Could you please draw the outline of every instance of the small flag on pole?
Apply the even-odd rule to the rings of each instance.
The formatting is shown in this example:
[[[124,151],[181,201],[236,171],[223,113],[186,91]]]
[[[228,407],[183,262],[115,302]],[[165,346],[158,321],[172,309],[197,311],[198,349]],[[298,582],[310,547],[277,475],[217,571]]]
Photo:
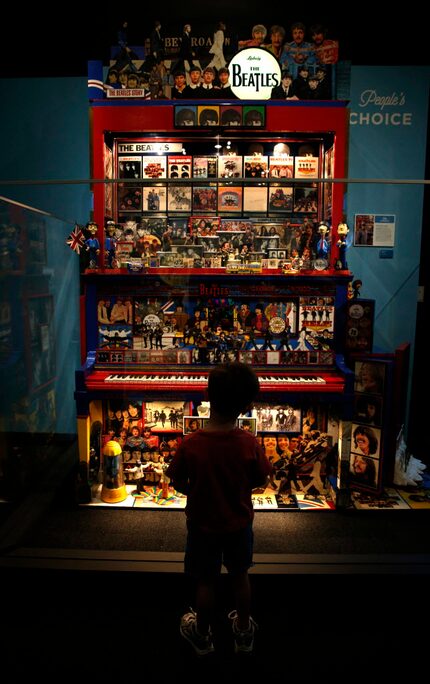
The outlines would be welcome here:
[[[78,254],[80,254],[80,250],[84,245],[85,241],[85,237],[83,232],[80,226],[76,224],[73,230],[67,239],[66,242],[67,245]]]

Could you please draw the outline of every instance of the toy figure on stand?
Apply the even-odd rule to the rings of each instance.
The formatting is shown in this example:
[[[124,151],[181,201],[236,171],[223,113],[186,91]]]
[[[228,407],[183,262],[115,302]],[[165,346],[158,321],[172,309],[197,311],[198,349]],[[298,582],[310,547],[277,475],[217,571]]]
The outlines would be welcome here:
[[[107,264],[107,268],[112,269],[116,267],[116,242],[115,233],[116,225],[113,220],[107,220],[105,227],[105,257]]]
[[[349,229],[346,223],[340,223],[338,227],[338,234],[339,238],[337,242],[337,245],[339,249],[339,257],[336,262],[336,270],[347,270],[346,253],[347,244],[346,237],[349,232]]]
[[[318,232],[320,236],[319,240],[317,241],[316,250],[318,259],[323,259],[327,260],[328,256],[329,246],[328,241],[326,237],[329,230],[328,226],[323,222],[321,222],[318,228]]]
[[[100,244],[98,238],[96,237],[98,230],[98,225],[93,221],[89,221],[86,226],[86,228],[90,236],[85,240],[85,248],[88,253],[88,260],[89,258],[88,268],[93,269],[98,269],[98,258],[100,251]]]

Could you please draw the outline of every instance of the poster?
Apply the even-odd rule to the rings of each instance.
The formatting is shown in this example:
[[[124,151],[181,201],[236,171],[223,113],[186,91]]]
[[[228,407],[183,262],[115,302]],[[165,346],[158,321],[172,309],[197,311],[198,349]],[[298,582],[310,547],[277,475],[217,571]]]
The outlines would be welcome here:
[[[356,214],[354,222],[354,246],[365,247],[393,247],[395,239],[395,215],[381,214]]]

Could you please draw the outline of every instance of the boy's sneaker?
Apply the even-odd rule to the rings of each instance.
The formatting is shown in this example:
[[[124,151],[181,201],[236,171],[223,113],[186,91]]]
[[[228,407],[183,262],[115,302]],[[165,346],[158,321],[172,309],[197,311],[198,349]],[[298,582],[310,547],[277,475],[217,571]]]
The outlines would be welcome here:
[[[201,656],[214,652],[214,648],[212,640],[212,635],[210,631],[207,635],[201,635],[197,629],[197,617],[195,612],[190,608],[190,612],[183,615],[180,622],[180,633],[193,647],[196,653]]]
[[[235,652],[251,653],[253,651],[255,630],[259,628],[257,624],[251,616],[250,618],[249,628],[243,632],[237,627],[238,620],[237,611],[235,611],[230,612],[228,616],[232,621],[232,626],[235,643]]]

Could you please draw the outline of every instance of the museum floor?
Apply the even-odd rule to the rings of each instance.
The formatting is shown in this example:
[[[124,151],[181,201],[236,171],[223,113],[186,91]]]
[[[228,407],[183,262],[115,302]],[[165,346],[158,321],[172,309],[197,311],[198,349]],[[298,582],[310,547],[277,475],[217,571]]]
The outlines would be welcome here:
[[[181,572],[185,534],[184,511],[123,510],[76,506],[67,454],[48,479],[18,505],[0,507],[0,572],[2,595],[2,654],[0,666],[4,684],[25,681],[29,675],[42,675],[45,682],[80,677],[82,681],[117,681],[119,677],[174,678],[180,681],[191,673],[211,681],[232,681],[242,677],[275,678],[300,682],[333,682],[353,671],[355,680],[405,681],[398,664],[407,665],[415,675],[425,671],[427,631],[417,621],[429,614],[430,510],[257,512],[255,523],[255,566],[251,572],[254,617],[259,624],[254,656],[246,658],[234,657],[227,614],[232,607],[227,576],[222,575],[214,629],[216,653],[200,660],[178,634],[178,620],[193,601],[192,587]]]

